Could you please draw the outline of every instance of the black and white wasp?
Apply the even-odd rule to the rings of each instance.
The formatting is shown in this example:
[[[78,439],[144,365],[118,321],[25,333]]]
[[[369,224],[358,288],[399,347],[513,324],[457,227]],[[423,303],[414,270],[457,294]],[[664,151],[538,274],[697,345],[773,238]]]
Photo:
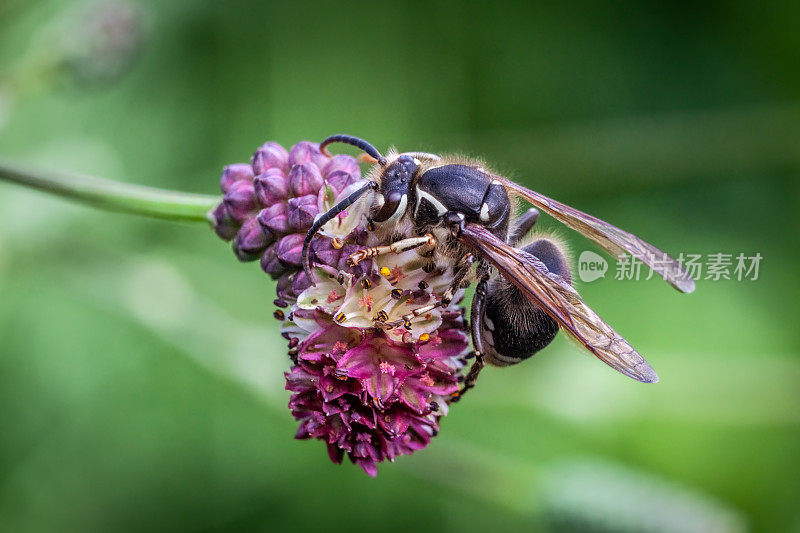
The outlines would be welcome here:
[[[610,224],[522,186],[487,169],[482,162],[459,156],[446,157],[420,152],[382,154],[367,141],[347,135],[334,135],[321,142],[320,151],[329,156],[326,147],[332,143],[347,143],[365,151],[361,158],[374,164],[365,184],[318,218],[308,232],[303,247],[303,267],[311,278],[310,243],[323,225],[368,194],[367,227],[381,233],[389,245],[362,250],[354,261],[383,253],[398,252],[424,246],[433,266],[446,265],[456,269],[452,284],[437,305],[448,304],[457,289],[470,280],[477,279],[470,320],[475,359],[460,394],[472,387],[485,362],[500,367],[521,362],[549,344],[561,327],[598,358],[621,373],[641,382],[656,382],[659,377],[639,353],[585,304],[571,284],[570,266],[558,242],[544,237],[517,248],[536,222],[540,210],[587,237],[614,256],[626,253],[646,264],[680,292],[691,293],[695,283],[676,260],[641,239]],[[534,206],[518,218],[514,215],[511,198],[518,197]],[[410,328],[410,319],[431,309],[421,308],[401,321]],[[496,268],[500,276],[492,276],[490,265]]]

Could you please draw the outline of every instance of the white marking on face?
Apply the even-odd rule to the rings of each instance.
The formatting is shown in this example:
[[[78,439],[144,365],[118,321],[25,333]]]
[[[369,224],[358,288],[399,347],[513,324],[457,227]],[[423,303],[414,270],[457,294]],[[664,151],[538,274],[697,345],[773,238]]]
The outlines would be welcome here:
[[[407,196],[405,193],[401,198],[401,199],[396,209],[392,214],[384,223],[394,223],[400,219],[405,212],[407,206],[408,200]]]
[[[378,194],[377,197],[376,201],[377,209],[379,209],[383,206],[385,202],[385,198],[383,194]]]
[[[489,220],[489,208],[488,204],[484,202],[481,207],[480,214],[480,220],[484,222],[488,222]]]
[[[416,189],[417,195],[417,203],[415,209],[415,211],[419,209],[420,202],[423,198],[430,202],[433,205],[437,212],[437,215],[440,216],[447,212],[447,208],[437,199],[433,196],[417,187]]]
[[[495,179],[491,181],[491,185],[502,185],[502,183],[498,180]]]
[[[495,328],[493,321],[489,318],[488,317],[484,317],[484,323],[486,327],[488,330],[494,332]]]

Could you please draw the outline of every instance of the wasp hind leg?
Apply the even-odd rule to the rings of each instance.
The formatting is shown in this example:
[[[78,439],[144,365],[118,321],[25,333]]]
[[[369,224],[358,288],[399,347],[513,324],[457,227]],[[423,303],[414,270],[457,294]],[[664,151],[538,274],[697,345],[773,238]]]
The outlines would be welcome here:
[[[537,222],[539,215],[538,209],[534,208],[530,208],[517,219],[509,232],[508,243],[513,246],[517,245],[519,241],[527,235]]]

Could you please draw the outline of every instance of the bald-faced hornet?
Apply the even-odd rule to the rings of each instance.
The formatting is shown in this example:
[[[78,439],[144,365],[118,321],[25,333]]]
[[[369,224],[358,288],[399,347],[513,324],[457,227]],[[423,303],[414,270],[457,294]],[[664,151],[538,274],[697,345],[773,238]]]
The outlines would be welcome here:
[[[347,143],[363,150],[362,159],[374,164],[364,184],[317,219],[304,240],[302,263],[307,275],[312,279],[309,246],[316,233],[328,222],[364,196],[368,196],[367,227],[392,244],[363,250],[353,261],[384,253],[400,253],[416,247],[425,252],[433,268],[453,268],[453,283],[437,305],[447,304],[460,286],[477,278],[470,319],[475,359],[460,394],[472,387],[485,363],[504,366],[521,362],[549,344],[561,327],[593,354],[620,373],[642,382],[655,382],[659,378],[647,362],[618,334],[584,303],[572,286],[570,267],[560,244],[551,238],[540,238],[519,248],[518,244],[533,227],[541,210],[581,233],[615,256],[625,252],[649,266],[680,292],[691,293],[695,283],[677,261],[641,239],[610,224],[526,188],[488,170],[481,161],[456,156],[447,157],[421,152],[382,154],[367,141],[347,135],[333,135],[320,144],[321,153],[328,155],[326,147],[332,143]],[[510,198],[519,197],[535,206],[515,220]],[[431,310],[430,305],[402,318],[401,324],[409,328],[413,317]],[[500,276],[491,276],[491,265],[496,268]]]

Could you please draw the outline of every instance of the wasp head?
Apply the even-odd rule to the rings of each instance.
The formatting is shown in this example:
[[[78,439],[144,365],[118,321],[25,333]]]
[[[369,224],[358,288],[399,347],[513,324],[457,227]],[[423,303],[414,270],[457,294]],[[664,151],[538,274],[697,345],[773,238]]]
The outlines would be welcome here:
[[[412,181],[419,169],[420,161],[409,155],[400,155],[383,169],[380,176],[380,187],[378,193],[377,204],[379,208],[372,218],[376,222],[382,223],[394,220],[400,217],[406,210]]]

